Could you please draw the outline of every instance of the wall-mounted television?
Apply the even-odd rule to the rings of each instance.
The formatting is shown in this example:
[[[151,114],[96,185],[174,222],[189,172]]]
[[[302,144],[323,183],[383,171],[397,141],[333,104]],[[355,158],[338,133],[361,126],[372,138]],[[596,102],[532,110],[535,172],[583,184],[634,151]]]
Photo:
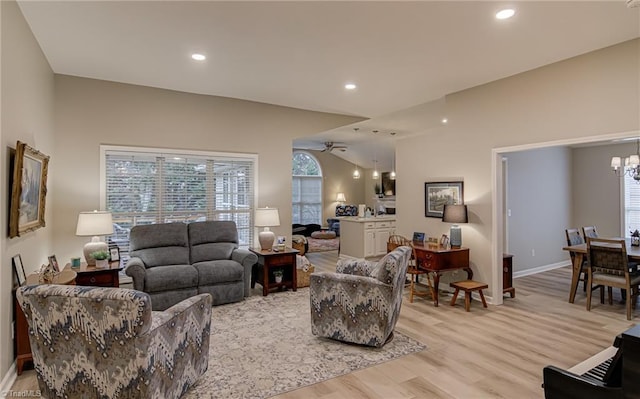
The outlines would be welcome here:
[[[396,192],[395,187],[395,179],[392,180],[390,177],[390,172],[382,172],[381,174],[382,184],[382,188],[383,194],[386,196],[390,196],[388,195],[394,196]]]

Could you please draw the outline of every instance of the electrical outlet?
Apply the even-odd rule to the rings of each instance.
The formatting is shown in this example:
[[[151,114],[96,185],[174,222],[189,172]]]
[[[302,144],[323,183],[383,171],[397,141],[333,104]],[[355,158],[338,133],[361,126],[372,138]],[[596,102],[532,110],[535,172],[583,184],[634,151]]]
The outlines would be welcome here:
[[[535,249],[532,249],[531,252],[531,256],[534,257],[535,255]]]

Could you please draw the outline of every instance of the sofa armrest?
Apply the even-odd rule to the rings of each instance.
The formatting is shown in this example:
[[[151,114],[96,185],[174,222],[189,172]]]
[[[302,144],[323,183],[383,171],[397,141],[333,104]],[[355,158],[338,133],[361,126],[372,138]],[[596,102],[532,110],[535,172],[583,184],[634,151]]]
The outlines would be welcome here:
[[[543,368],[543,386],[546,399],[580,399],[584,398],[605,399],[623,399],[623,394],[622,388],[616,387],[608,387],[590,380],[585,379],[580,376],[554,366],[548,366]]]
[[[232,254],[231,259],[238,262],[243,266],[244,270],[244,297],[249,297],[251,292],[251,279],[253,266],[258,262],[258,258],[256,254],[253,253],[246,249],[238,248],[233,251]]]
[[[371,272],[376,266],[376,262],[373,262],[362,259],[339,259],[337,263],[336,269],[336,273],[344,274],[348,274],[362,276],[369,276]]]
[[[146,268],[143,261],[137,257],[133,257],[128,260],[125,272],[128,276],[132,277],[134,289],[140,291],[144,291],[144,287],[146,271]]]

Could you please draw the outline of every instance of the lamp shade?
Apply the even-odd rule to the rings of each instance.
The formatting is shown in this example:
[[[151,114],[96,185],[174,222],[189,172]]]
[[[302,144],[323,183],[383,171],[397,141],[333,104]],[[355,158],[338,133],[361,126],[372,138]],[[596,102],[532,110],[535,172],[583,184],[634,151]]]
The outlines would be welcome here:
[[[279,217],[279,213],[277,208],[271,208],[265,207],[267,208],[257,208],[255,212],[255,226],[260,227],[266,227],[279,226],[280,224]]]
[[[336,202],[346,202],[346,198],[344,193],[340,192],[338,192],[336,198]]]
[[[444,207],[442,221],[449,223],[468,223],[467,205],[445,205]]]
[[[78,236],[100,236],[113,234],[113,224],[112,215],[110,212],[102,211],[94,211],[90,212],[81,212],[78,217],[77,223],[76,234]]]

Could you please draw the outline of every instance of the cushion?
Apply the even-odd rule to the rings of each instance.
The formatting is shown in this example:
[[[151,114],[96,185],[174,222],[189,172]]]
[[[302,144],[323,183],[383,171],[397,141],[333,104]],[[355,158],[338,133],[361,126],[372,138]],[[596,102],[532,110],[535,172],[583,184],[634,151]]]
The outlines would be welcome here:
[[[131,257],[139,257],[144,263],[146,267],[152,267],[162,265],[176,265],[189,263],[189,255],[187,225],[180,223],[165,223],[163,224],[141,225],[135,226],[131,229],[130,236],[130,253]]]
[[[196,263],[192,266],[198,271],[199,281],[199,286],[212,285],[223,283],[241,281],[243,280],[244,272],[244,268],[238,262],[230,260],[215,260],[213,261],[209,261]]]
[[[150,293],[162,291],[176,290],[198,286],[198,272],[193,266],[186,264],[184,265],[170,265],[155,267],[147,269],[145,277],[145,291]]]
[[[320,231],[316,231],[311,234],[312,239],[313,238],[320,239],[331,239],[336,238],[336,233],[335,231],[327,230],[324,230]]]

